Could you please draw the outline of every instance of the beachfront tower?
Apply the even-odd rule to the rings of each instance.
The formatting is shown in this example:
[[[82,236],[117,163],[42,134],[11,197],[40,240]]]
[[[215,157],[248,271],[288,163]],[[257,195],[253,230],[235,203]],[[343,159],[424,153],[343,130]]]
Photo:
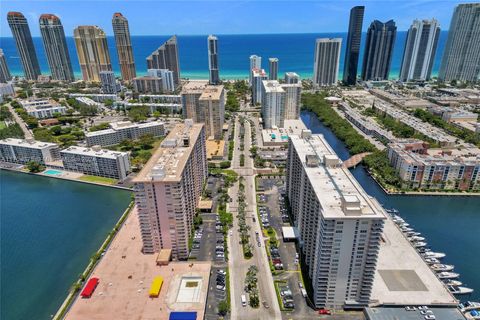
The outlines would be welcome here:
[[[0,83],[5,83],[11,80],[12,79],[8,66],[6,62],[6,59],[2,49],[0,49]]]
[[[278,58],[269,58],[269,80],[278,80],[278,62],[279,62]]]
[[[67,46],[64,29],[60,19],[56,15],[50,14],[42,14],[39,19],[40,30],[45,51],[51,73],[51,78],[54,80],[68,81],[70,82],[75,80],[70,58]]]
[[[173,76],[175,87],[177,87],[180,83],[180,71],[178,53],[177,38],[175,35],[170,38],[157,49],[149,56],[146,58],[147,62],[147,69],[165,69],[169,70],[173,72]]]
[[[321,38],[316,40],[314,63],[314,73],[313,82],[316,87],[329,86],[336,85],[338,79],[339,63],[342,39],[340,38]]]
[[[136,77],[136,73],[133,52],[129,28],[128,20],[120,13],[114,13],[112,20],[113,31],[114,33],[117,52],[122,78],[125,81],[130,81]]]
[[[252,55],[250,56],[250,60],[249,79],[249,83],[250,87],[252,85],[253,71],[254,69],[259,70],[261,69],[261,57],[256,55]]]
[[[361,37],[365,6],[356,6],[351,9],[350,14],[349,28],[347,40],[344,64],[343,81],[344,85],[356,85],[358,64],[360,49]]]
[[[408,30],[399,77],[401,81],[417,80],[424,81],[430,79],[440,32],[440,29],[438,21],[434,19],[430,20],[421,20],[416,19]]]
[[[74,37],[78,58],[84,81],[100,82],[100,71],[112,71],[112,68],[108,48],[106,35],[104,31],[97,26],[80,26],[74,29]]]
[[[7,20],[16,44],[17,51],[20,57],[25,77],[28,80],[36,80],[41,73],[35,49],[30,31],[27,20],[21,12],[9,12],[7,15]]]
[[[466,81],[477,81],[480,76],[480,3],[469,3],[465,4],[459,4],[455,9],[452,18],[438,76],[439,80],[449,82],[453,80]]]
[[[363,59],[362,74],[362,80],[366,81],[371,80],[388,80],[396,34],[396,26],[393,20],[383,23],[375,19],[371,24],[367,32],[367,37],[365,45],[365,50]]]
[[[219,76],[219,72],[218,49],[218,40],[217,36],[209,35],[208,40],[208,51],[209,73],[209,83],[213,85],[219,84],[220,80]]]

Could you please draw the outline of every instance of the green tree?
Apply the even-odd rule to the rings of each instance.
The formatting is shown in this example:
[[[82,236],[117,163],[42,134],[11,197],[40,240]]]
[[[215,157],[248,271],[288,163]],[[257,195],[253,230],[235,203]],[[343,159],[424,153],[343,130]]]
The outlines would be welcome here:
[[[223,316],[225,316],[230,310],[229,304],[228,304],[226,300],[223,300],[219,302],[218,307],[218,313]]]
[[[27,168],[29,172],[36,173],[40,172],[44,170],[45,170],[45,166],[35,161],[30,161],[26,164],[26,168]]]
[[[131,120],[135,122],[141,121],[147,119],[150,113],[150,109],[148,106],[142,105],[143,106],[139,106],[133,107],[129,110],[128,115]]]

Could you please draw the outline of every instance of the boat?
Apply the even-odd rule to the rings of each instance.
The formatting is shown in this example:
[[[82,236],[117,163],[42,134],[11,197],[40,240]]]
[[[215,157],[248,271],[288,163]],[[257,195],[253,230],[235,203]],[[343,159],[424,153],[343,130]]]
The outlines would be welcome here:
[[[386,209],[386,212],[392,214],[393,214],[393,215],[398,217],[398,215],[396,215],[400,212],[396,209],[394,208],[390,209]]]
[[[443,281],[445,285],[457,286],[461,286],[463,283],[460,281],[452,279],[447,279]]]
[[[413,242],[413,246],[417,248],[418,247],[423,247],[427,246],[427,243],[425,242],[420,241],[418,242]]]
[[[416,248],[419,253],[421,254],[426,252],[430,252],[432,250],[426,247],[419,247],[417,248]],[[437,263],[439,263],[438,261]]]
[[[414,229],[407,227],[400,227],[401,231],[405,232],[405,233],[407,232],[414,231]]]
[[[465,313],[464,314],[466,319],[469,319],[480,320],[480,312],[476,310],[472,310],[470,311],[469,311]]]
[[[430,266],[432,270],[439,272],[447,271],[451,271],[455,268],[454,267],[453,265],[441,264],[433,264]]]
[[[434,258],[426,258],[425,261],[429,264],[437,264],[441,262],[438,259]]]
[[[433,258],[440,259],[445,257],[446,256],[445,254],[440,252],[435,252],[429,251],[422,254],[425,258]]]
[[[467,302],[461,303],[460,302],[459,307],[462,312],[478,309],[480,310],[480,302],[476,302],[468,301]]]
[[[449,291],[453,294],[459,295],[468,294],[472,293],[474,290],[470,288],[464,287],[458,286],[460,287],[454,286],[448,286]]]
[[[438,278],[443,279],[454,279],[459,277],[460,275],[458,273],[450,272],[441,272],[437,274]]]
[[[425,239],[424,237],[418,236],[412,236],[407,239],[412,242],[413,241],[424,241]]]

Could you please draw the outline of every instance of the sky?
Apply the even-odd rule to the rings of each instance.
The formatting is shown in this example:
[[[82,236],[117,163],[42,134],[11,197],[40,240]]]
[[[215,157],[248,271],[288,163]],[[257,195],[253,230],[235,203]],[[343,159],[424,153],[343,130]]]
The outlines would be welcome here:
[[[79,25],[98,25],[109,35],[113,34],[111,23],[113,12],[121,12],[129,21],[131,35],[160,35],[179,34],[184,35],[229,34],[297,33],[347,32],[348,27],[349,12],[352,6],[361,5],[366,6],[363,28],[367,29],[371,21],[375,19],[382,21],[394,19],[399,31],[407,30],[415,18],[424,19],[436,18],[440,22],[442,30],[447,30],[455,5],[469,1],[445,0],[379,0],[359,1],[339,0],[333,1],[323,0],[300,1],[270,0],[185,1],[143,0],[110,0],[106,1],[92,0],[0,0],[0,37],[12,37],[5,17],[9,11],[20,11],[27,17],[32,35],[39,36],[38,17],[43,13],[53,13],[61,18],[67,36],[72,35],[75,27]]]

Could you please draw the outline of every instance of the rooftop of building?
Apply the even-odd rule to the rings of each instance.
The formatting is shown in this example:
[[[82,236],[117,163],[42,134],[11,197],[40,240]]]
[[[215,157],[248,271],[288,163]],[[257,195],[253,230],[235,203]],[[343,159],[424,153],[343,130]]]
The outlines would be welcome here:
[[[252,68],[252,73],[253,77],[257,77],[259,76],[263,77],[267,76],[267,74],[264,69],[258,69],[254,68],[253,70]]]
[[[222,85],[210,85],[206,86],[201,95],[199,99],[200,100],[220,100],[221,97],[224,90],[224,86]]]
[[[377,263],[371,296],[372,305],[402,306],[409,305],[425,305],[429,306],[440,305],[456,306],[457,301],[450,293],[447,289],[418,253],[392,220],[389,217],[385,222]]]
[[[284,93],[285,91],[280,83],[276,80],[263,80],[262,82],[265,89],[265,92],[270,93]]]
[[[157,262],[158,254],[142,254],[142,243],[137,210],[134,208],[103,257],[93,271],[91,277],[99,277],[99,283],[92,296],[87,299],[76,299],[64,318],[70,320],[104,320],[115,319],[119,320],[136,319],[149,319],[168,320],[171,312],[178,311],[188,311],[197,313],[197,319],[203,319],[205,310],[211,266],[211,262],[170,262],[166,265],[157,265],[167,263],[168,252]],[[149,297],[149,291],[153,281],[157,277],[162,277],[163,282],[158,297]]]
[[[129,121],[120,121],[118,122],[113,122],[109,124],[111,128],[107,129],[90,132],[88,132],[85,134],[88,138],[89,137],[107,134],[110,133],[114,133],[119,130],[125,129],[138,128],[146,128],[155,126],[164,125],[164,123],[160,121],[156,121],[141,123],[133,123]]]
[[[284,128],[279,128],[275,127],[268,129],[262,129],[262,136],[263,142],[269,144],[273,144],[277,143],[282,145],[288,142],[288,136],[294,134],[299,135],[303,130],[307,129],[305,125],[301,119],[291,119],[287,120],[284,120]]]
[[[204,125],[201,123],[194,124],[192,120],[188,119],[182,124],[177,124],[163,141],[160,147],[157,149],[138,175],[134,178],[133,182],[170,181],[179,181],[185,165],[192,151],[194,145],[198,138]],[[186,139],[189,144],[184,144]]]
[[[419,309],[412,311],[408,311],[404,308],[400,307],[382,307],[380,308],[366,308],[364,312],[367,320],[391,320],[395,319],[410,320],[425,320],[425,315],[421,314]],[[429,308],[434,316],[436,320],[464,320],[465,318],[457,308]]]
[[[368,195],[353,176],[349,170],[343,167],[342,162],[321,134],[313,134],[308,130],[304,130],[301,135],[291,135],[290,140],[302,162],[303,167],[323,209],[322,213],[325,219],[330,219],[343,218],[348,219],[369,218],[384,219],[385,215],[384,210],[376,200]]]
[[[209,83],[208,80],[191,80],[183,84],[182,90],[181,94],[201,94],[206,87],[207,87]]]
[[[96,157],[110,159],[116,159],[120,156],[124,156],[129,154],[125,152],[114,151],[106,149],[103,149],[98,146],[94,146],[89,148],[75,146],[71,146],[61,151],[62,154],[76,154],[80,155]]]
[[[210,159],[223,157],[224,153],[225,145],[225,141],[223,140],[208,140],[206,141],[207,159]]]
[[[7,139],[0,140],[0,144],[31,148],[38,149],[43,149],[53,147],[58,147],[58,144],[54,143],[44,142],[38,141],[31,139],[23,139],[9,138],[5,138]]]

